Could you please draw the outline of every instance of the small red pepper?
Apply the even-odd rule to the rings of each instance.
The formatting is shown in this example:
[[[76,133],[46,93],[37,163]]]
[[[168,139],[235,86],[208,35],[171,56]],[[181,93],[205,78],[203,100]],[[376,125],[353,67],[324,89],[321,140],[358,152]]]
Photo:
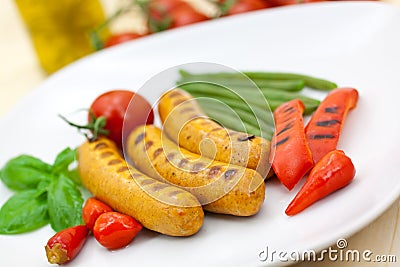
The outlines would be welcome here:
[[[52,237],[50,238],[45,247],[47,257],[49,263],[54,264],[63,264],[68,262],[75,258],[81,249],[87,238],[89,231],[87,227],[83,225],[79,225],[73,227],[67,228],[57,233]]]
[[[355,108],[358,100],[358,93],[356,89],[350,88],[339,88],[329,93],[326,98],[322,101],[310,120],[305,129],[307,141],[312,153],[315,164],[325,155],[329,152],[336,149],[342,128],[347,114],[349,110]]]
[[[281,105],[274,111],[275,125],[275,134],[272,139],[271,145],[270,162],[272,162],[272,167],[276,175],[282,183],[284,185],[291,191],[298,182],[314,165],[311,152],[306,142],[302,115],[304,111],[304,105],[299,99],[294,99]]]
[[[110,250],[118,249],[127,246],[133,239],[142,228],[142,225],[133,218],[127,215],[117,212],[108,212],[100,215],[97,219],[94,226],[93,231],[94,236],[99,243],[103,246]]]
[[[345,155],[343,151],[339,150],[334,150],[325,155],[315,166],[310,173],[305,183],[287,208],[285,213],[290,216],[297,214],[314,203],[335,191],[348,185],[353,179],[355,175],[355,168],[350,158]]]
[[[82,217],[88,229],[89,228],[92,232],[95,222],[100,215],[106,212],[110,212],[114,210],[106,204],[94,198],[89,198],[85,203],[85,204],[82,210]]]

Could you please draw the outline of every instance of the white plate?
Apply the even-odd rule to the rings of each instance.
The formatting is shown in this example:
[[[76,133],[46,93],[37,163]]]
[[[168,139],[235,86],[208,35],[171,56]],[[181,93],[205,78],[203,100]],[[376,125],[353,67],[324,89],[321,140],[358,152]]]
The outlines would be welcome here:
[[[158,34],[90,56],[55,74],[35,90],[1,121],[0,146],[0,165],[4,164],[9,158],[22,153],[29,153],[51,162],[57,152],[67,146],[77,146],[84,139],[57,117],[58,113],[67,114],[80,108],[88,106],[99,93],[114,88],[140,88],[145,81],[164,69],[183,63],[202,61],[219,63],[239,69],[260,70],[277,70],[307,73],[332,79],[342,86],[353,86],[359,89],[360,97],[357,109],[351,112],[344,128],[340,145],[354,161],[357,171],[355,181],[347,187],[319,202],[298,215],[290,218],[284,215],[285,208],[299,187],[289,193],[276,182],[268,182],[266,201],[260,213],[252,218],[239,218],[207,214],[202,230],[191,238],[176,238],[164,236],[144,230],[129,247],[112,253],[99,246],[94,239],[90,239],[81,253],[71,266],[189,266],[253,266],[271,264],[269,260],[261,262],[257,256],[263,249],[291,251],[295,250],[322,249],[334,243],[337,239],[347,237],[364,227],[379,215],[399,196],[400,188],[398,173],[400,144],[399,137],[400,123],[398,110],[400,75],[400,11],[392,6],[375,3],[327,3],[273,9],[241,15]],[[53,232],[48,226],[32,233],[14,236],[0,236],[1,262],[8,266],[47,266],[43,247]],[[0,189],[0,204],[5,202],[12,193],[1,184]],[[142,93],[152,100],[162,92],[156,88]]]

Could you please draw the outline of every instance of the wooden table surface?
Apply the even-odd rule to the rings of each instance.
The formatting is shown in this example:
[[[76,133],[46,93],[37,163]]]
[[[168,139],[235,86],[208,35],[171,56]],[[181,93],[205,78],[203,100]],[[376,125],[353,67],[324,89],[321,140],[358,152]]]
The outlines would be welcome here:
[[[0,34],[2,41],[0,44],[0,57],[3,61],[0,65],[0,119],[22,98],[41,83],[47,77],[41,69],[38,63],[28,35],[20,18],[16,6],[12,0],[1,0],[0,17]],[[307,262],[296,264],[296,266],[372,266],[400,266],[400,200],[398,200],[386,211],[379,217],[365,228],[360,231],[351,237],[347,239],[349,249],[357,249],[361,251],[368,249],[372,251],[375,255],[395,255],[397,258],[397,263],[370,263],[371,265],[364,262],[336,262],[325,260],[324,262],[312,263]],[[117,0],[102,0],[105,10],[109,11],[114,8]],[[140,30],[143,25],[139,21],[130,23]],[[400,4],[400,0],[389,0],[393,4]],[[190,0],[193,1],[202,1],[200,0]]]

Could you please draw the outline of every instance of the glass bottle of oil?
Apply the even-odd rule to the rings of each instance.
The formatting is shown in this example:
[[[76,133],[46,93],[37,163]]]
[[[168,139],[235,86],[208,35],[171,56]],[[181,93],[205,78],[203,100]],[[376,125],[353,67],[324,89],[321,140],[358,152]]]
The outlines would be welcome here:
[[[71,62],[88,54],[94,51],[89,38],[89,33],[106,20],[101,3],[97,0],[15,0],[16,4],[29,32],[39,60],[43,68],[47,73],[51,73],[57,70]],[[108,31],[101,31],[105,34]]]

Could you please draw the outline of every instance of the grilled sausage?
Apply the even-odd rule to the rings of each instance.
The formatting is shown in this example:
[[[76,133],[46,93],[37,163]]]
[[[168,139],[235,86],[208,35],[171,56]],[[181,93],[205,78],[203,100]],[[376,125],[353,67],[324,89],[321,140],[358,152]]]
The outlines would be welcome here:
[[[161,98],[158,105],[158,111],[165,131],[170,138],[172,140],[193,153],[202,154],[207,157],[220,161],[237,165],[253,169],[258,171],[262,177],[268,177],[272,175],[271,165],[268,160],[270,149],[270,141],[253,135],[250,139],[248,134],[226,129],[206,116],[197,102],[191,95],[184,91],[179,89],[174,89],[165,93]],[[207,138],[210,142],[200,143]]]
[[[204,219],[204,213],[199,202],[192,194],[177,187],[169,185],[148,177],[131,166],[127,164],[120,155],[114,143],[108,139],[102,138],[91,143],[87,142],[81,145],[78,150],[78,167],[81,178],[84,185],[95,197],[109,205],[115,210],[133,217],[139,221],[144,227],[157,232],[172,236],[187,236],[195,234],[201,227]]]
[[[190,152],[185,149],[179,147],[173,142],[163,135],[160,129],[152,125],[138,127],[129,135],[127,145],[128,155],[138,169],[150,176],[161,180],[165,179],[171,183],[182,187],[196,196],[205,210],[217,213],[234,215],[239,216],[248,216],[256,214],[260,209],[263,203],[265,196],[265,190],[264,179],[256,171],[239,166],[216,161],[210,159]]]

